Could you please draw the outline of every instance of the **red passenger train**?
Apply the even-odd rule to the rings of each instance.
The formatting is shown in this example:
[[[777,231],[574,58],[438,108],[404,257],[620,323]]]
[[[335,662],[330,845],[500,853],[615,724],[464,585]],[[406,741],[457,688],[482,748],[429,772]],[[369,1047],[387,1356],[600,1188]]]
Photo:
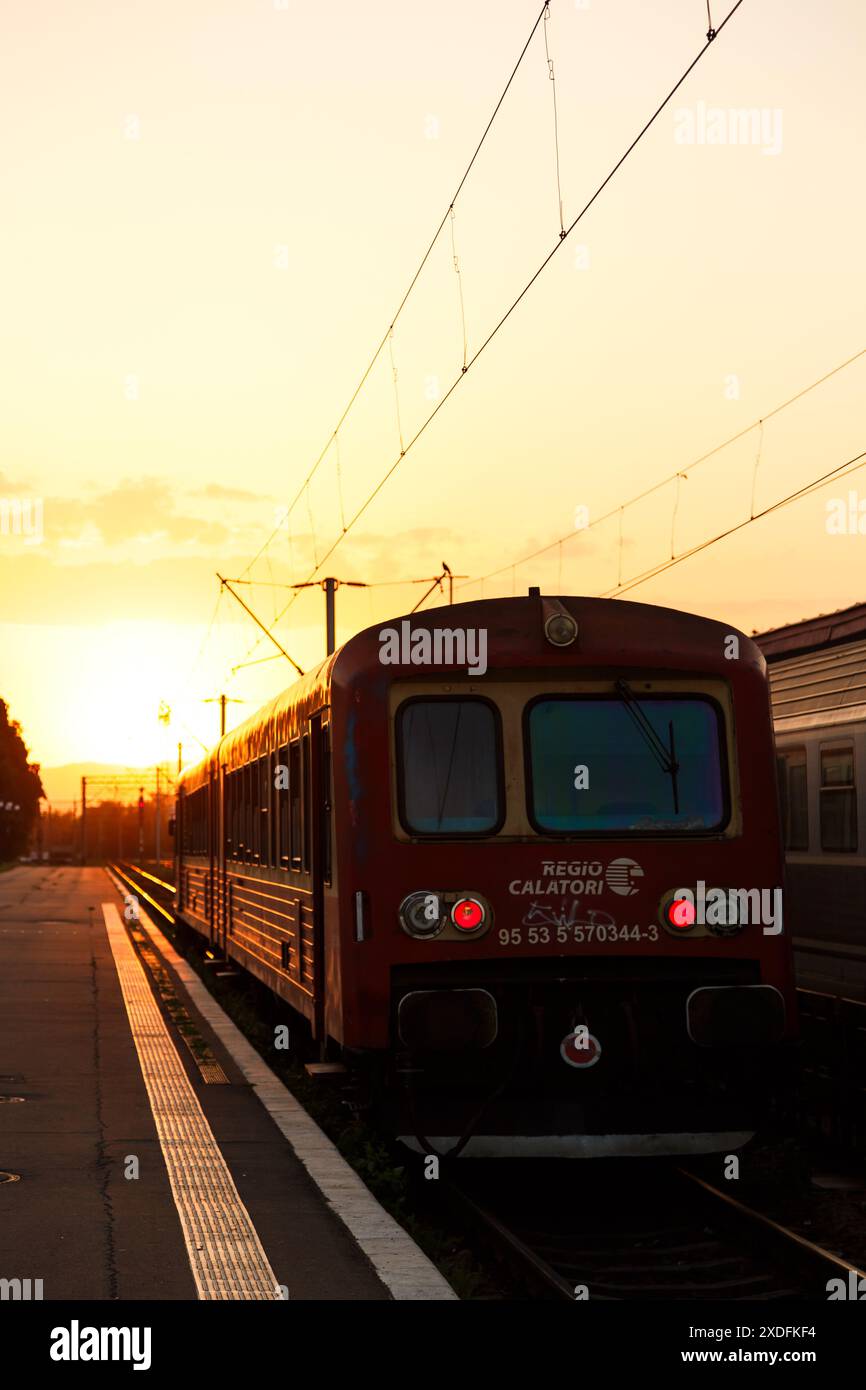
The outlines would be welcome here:
[[[790,949],[780,912],[783,867],[766,666],[752,640],[719,622],[632,602],[543,595],[532,589],[527,597],[458,604],[364,630],[237,729],[180,781],[176,910],[184,920],[303,1015],[322,1054],[350,1063],[392,1132],[417,1150],[478,1156],[656,1154],[728,1150],[751,1137],[777,1079],[787,1074],[797,1031]]]

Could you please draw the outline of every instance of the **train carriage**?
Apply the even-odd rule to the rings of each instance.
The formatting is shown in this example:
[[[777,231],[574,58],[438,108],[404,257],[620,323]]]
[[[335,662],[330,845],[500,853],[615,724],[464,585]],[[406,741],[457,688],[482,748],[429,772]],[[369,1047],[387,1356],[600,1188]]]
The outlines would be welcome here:
[[[866,997],[866,775],[866,604],[855,604],[841,611],[792,624],[755,637],[767,662],[773,710],[789,904],[788,924],[794,947],[798,978],[812,988],[862,1000]]]
[[[459,604],[366,629],[231,734],[180,782],[176,911],[215,946],[257,976],[302,1015],[323,1051],[353,1065],[392,1131],[415,1149],[476,1155],[587,1155],[694,1152],[733,1148],[751,1136],[770,1091],[789,1066],[796,1032],[789,942],[780,910],[783,868],[766,666],[754,642],[722,624],[680,612],[628,602],[530,593],[527,597]]]

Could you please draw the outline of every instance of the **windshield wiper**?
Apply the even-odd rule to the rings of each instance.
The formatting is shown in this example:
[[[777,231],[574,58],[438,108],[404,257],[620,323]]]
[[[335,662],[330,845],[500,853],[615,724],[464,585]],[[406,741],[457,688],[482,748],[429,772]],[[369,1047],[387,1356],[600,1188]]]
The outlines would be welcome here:
[[[669,743],[666,747],[652,725],[629,684],[624,679],[617,679],[614,687],[663,772],[670,776],[675,814],[679,813],[678,779],[679,764],[676,759],[673,721],[668,721]]]

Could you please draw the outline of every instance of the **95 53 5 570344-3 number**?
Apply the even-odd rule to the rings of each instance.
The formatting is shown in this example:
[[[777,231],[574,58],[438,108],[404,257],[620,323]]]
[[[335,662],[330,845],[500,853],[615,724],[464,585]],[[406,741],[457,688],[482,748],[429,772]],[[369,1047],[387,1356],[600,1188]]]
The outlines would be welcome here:
[[[498,939],[501,946],[541,945],[551,944],[623,942],[658,941],[659,929],[654,923],[644,927],[638,925],[609,925],[588,923],[584,924],[549,926],[545,925],[522,927],[502,928],[498,929]]]

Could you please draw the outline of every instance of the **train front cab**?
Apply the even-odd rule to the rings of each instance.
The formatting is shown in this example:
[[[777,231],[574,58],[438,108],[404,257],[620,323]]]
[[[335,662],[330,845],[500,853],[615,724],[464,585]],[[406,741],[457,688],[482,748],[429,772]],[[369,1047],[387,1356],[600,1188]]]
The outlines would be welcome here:
[[[783,880],[770,723],[763,661],[754,647],[733,676],[624,669],[618,673],[497,671],[483,681],[397,679],[389,686],[387,726],[368,728],[358,754],[362,779],[386,763],[390,769],[390,836],[364,837],[362,863],[353,863],[351,878],[369,888],[370,938],[355,945],[360,1012],[387,1020],[378,1099],[391,1128],[416,1150],[483,1155],[613,1155],[726,1151],[747,1142],[766,1113],[768,1098],[789,1075],[795,1024],[789,941],[773,920],[675,926],[669,910],[677,888],[748,889],[772,916]],[[616,684],[621,678],[638,698],[638,715],[663,734],[673,723],[679,772],[676,790]],[[589,766],[590,788],[577,788],[579,766]]]

